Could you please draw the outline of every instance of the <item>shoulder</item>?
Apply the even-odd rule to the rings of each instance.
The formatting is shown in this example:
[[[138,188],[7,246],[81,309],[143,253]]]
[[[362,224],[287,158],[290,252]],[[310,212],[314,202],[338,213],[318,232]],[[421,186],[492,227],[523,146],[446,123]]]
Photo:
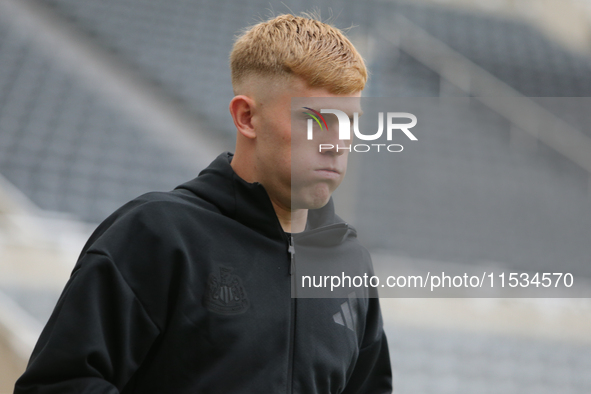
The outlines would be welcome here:
[[[147,223],[154,222],[161,225],[163,219],[170,221],[174,220],[182,222],[189,219],[188,213],[196,214],[219,213],[219,210],[213,205],[186,190],[178,189],[173,191],[163,192],[152,192],[146,193],[132,200],[120,208],[111,215],[115,220],[135,220]]]
[[[115,211],[100,224],[90,237],[83,249],[81,256],[89,252],[100,253],[108,256],[117,263],[122,260],[130,260],[133,255],[161,255],[169,253],[183,245],[184,240],[206,230],[207,223],[211,223],[212,217],[220,215],[214,207],[194,195],[175,190],[170,192],[150,192],[142,195],[130,201]]]
[[[173,284],[184,280],[191,261],[189,256],[194,255],[194,251],[202,249],[207,235],[209,219],[205,215],[220,215],[196,201],[190,196],[175,192],[150,192],[132,200],[118,209],[101,223],[86,243],[75,266],[72,274],[85,267],[95,270],[89,263],[99,256],[110,263],[128,284],[144,305],[158,304],[157,299],[165,299],[171,291]]]

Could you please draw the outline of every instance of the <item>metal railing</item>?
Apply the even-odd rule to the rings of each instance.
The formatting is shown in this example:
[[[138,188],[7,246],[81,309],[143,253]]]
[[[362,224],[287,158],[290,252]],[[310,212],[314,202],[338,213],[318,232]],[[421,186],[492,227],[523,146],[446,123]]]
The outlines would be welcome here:
[[[382,37],[434,71],[468,95],[472,96],[519,128],[577,164],[591,174],[591,139],[580,131],[531,99],[523,95],[513,88],[444,43],[402,15],[397,13],[393,29],[381,29]],[[507,98],[501,101],[499,97]]]

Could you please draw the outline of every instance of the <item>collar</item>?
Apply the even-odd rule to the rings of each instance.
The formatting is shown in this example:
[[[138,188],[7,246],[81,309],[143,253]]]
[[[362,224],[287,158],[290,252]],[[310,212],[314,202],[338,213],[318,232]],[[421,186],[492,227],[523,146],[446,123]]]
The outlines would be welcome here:
[[[178,186],[174,189],[186,189],[216,208],[225,216],[229,217],[241,223],[270,238],[283,240],[284,234],[268,194],[262,184],[257,182],[248,183],[236,174],[230,164],[234,153],[225,152],[220,155],[194,179]],[[331,196],[328,203],[322,208],[308,211],[308,218],[305,233],[338,223],[342,223],[346,227],[345,223],[334,213],[334,204]]]

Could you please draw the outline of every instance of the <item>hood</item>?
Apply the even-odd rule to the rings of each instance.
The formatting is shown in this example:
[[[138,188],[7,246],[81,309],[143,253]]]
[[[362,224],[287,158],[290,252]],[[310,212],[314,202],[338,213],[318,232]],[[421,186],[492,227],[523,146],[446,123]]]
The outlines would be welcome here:
[[[234,153],[224,152],[217,157],[208,167],[201,171],[197,177],[176,187],[175,190],[185,190],[189,191],[216,209],[222,214],[239,222],[270,238],[279,239],[284,239],[284,234],[268,194],[263,185],[257,182],[248,183],[236,174],[230,164]],[[349,235],[356,235],[356,231],[335,214],[332,196],[324,207],[308,211],[308,219],[305,231],[294,235],[294,239],[307,244],[315,244],[319,242],[324,245],[340,243]]]

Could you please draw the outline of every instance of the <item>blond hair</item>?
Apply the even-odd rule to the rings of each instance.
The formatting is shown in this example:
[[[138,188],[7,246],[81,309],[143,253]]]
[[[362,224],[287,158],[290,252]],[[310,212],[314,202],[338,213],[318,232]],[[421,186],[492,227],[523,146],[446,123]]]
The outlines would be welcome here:
[[[279,76],[287,76],[294,75],[302,78],[312,87],[325,88],[333,94],[348,94],[357,92],[363,89],[367,80],[367,70],[362,58],[353,45],[339,29],[314,19],[286,14],[254,25],[235,41],[230,57],[232,83],[235,89],[248,75]]]

